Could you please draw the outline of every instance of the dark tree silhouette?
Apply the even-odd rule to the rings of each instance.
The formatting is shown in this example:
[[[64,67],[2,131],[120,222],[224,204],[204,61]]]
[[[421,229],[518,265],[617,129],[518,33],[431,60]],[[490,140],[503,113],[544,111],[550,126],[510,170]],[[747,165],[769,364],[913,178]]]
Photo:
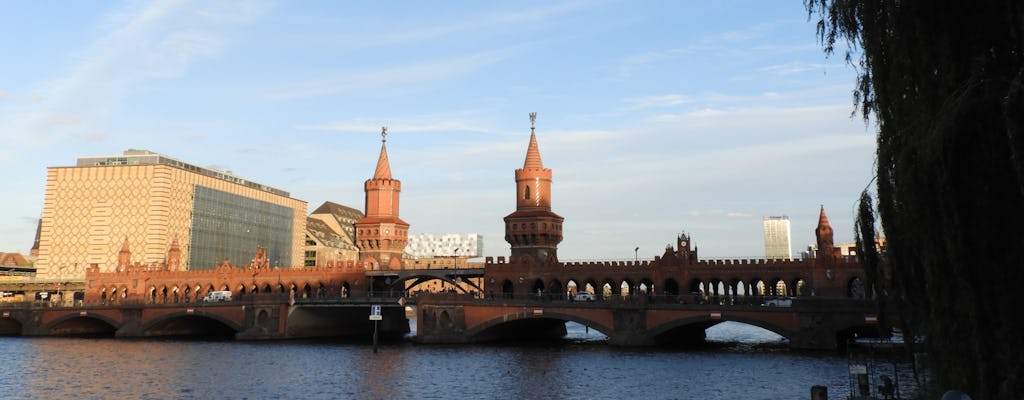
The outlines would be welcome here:
[[[834,53],[837,43],[850,45],[844,56],[860,72],[853,98],[866,122],[873,120],[878,124],[877,173],[878,212],[887,240],[886,258],[892,274],[891,298],[903,299],[917,314],[919,331],[925,335],[935,389],[961,389],[977,399],[1024,399],[1024,305],[1016,291],[1024,285],[1024,26],[1024,0],[953,1],[939,0],[805,0],[809,16],[818,19],[818,34],[827,55]]]

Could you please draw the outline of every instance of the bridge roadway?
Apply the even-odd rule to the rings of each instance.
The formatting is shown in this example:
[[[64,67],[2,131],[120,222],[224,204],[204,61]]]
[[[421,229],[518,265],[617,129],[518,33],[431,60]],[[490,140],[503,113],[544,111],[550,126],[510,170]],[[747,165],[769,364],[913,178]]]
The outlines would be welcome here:
[[[787,338],[792,349],[826,350],[840,348],[850,337],[889,337],[889,328],[879,324],[877,304],[871,301],[848,299],[802,297],[794,299],[790,306],[765,306],[761,296],[738,296],[734,298],[722,298],[712,304],[684,304],[676,297],[619,297],[591,302],[569,301],[563,297],[523,296],[517,298],[479,299],[468,295],[424,295],[417,299],[417,341],[424,343],[466,343],[546,337],[559,337],[565,333],[564,322],[571,321],[585,325],[608,336],[609,343],[622,346],[647,346],[678,342],[703,341],[706,328],[725,321],[735,321],[761,327]]]
[[[234,338],[240,340],[257,340],[347,336],[371,338],[374,324],[368,318],[372,304],[382,305],[382,320],[379,327],[382,336],[400,336],[410,332],[404,306],[399,305],[394,298],[325,298],[291,299],[287,295],[273,294],[257,294],[226,302],[170,303],[163,304],[126,302],[86,303],[68,307],[55,307],[50,303],[12,303],[0,304],[0,335],[45,336],[177,337],[185,336]]]

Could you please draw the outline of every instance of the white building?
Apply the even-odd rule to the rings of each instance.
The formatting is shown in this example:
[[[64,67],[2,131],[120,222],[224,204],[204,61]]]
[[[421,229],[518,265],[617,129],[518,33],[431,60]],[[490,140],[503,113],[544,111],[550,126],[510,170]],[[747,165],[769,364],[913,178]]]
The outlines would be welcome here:
[[[765,255],[767,259],[792,259],[790,221],[788,216],[769,216],[763,218],[763,223],[765,247]]]
[[[469,233],[471,234],[425,234],[409,235],[408,242],[405,252],[411,256],[417,258],[442,257],[458,257],[471,258],[483,256],[483,235]]]

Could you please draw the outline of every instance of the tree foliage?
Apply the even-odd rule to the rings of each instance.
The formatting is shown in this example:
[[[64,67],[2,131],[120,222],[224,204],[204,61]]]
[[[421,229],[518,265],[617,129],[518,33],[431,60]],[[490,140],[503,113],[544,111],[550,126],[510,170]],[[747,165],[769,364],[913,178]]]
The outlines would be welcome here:
[[[1024,111],[1024,2],[1017,0],[963,1],[879,0],[805,0],[810,17],[819,19],[818,34],[827,55],[835,53],[836,45],[849,44],[845,58],[859,70],[853,99],[866,121],[873,117],[878,125],[877,149],[878,211],[887,240],[886,257],[892,268],[892,295],[905,300],[921,319],[918,325],[926,336],[933,379],[939,389],[961,389],[978,399],[1024,399],[1024,310],[1015,289],[1024,287]]]

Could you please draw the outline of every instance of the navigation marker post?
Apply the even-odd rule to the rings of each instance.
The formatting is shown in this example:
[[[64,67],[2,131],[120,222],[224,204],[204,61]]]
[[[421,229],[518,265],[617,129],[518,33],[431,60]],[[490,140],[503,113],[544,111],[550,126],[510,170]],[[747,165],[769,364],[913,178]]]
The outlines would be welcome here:
[[[378,329],[379,323],[382,319],[381,310],[381,305],[374,304],[376,305],[371,305],[371,311],[369,316],[369,320],[372,320],[374,324],[373,339],[372,337],[373,345],[373,352],[376,353],[378,352]]]

